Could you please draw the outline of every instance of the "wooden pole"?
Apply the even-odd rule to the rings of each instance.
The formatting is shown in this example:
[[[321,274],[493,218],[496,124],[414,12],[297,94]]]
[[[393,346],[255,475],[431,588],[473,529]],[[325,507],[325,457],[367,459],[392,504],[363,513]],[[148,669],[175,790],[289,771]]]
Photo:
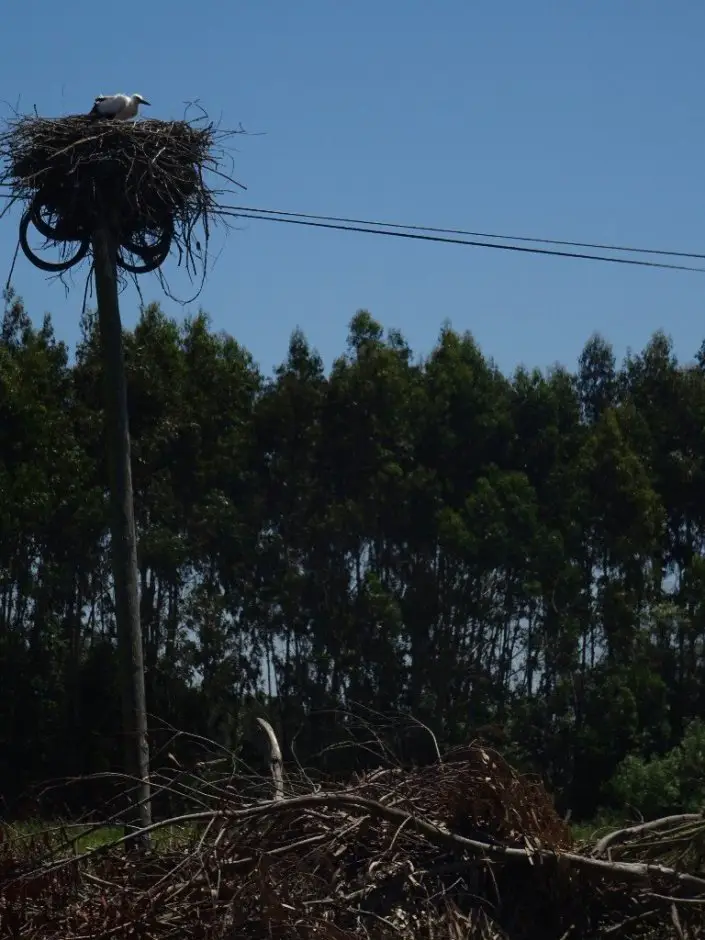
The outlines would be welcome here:
[[[151,824],[149,752],[142,639],[139,606],[137,553],[131,470],[131,452],[121,323],[118,300],[117,269],[117,241],[108,226],[93,233],[93,254],[104,379],[106,434],[110,475],[112,560],[115,594],[123,725],[125,771],[139,782],[136,791],[137,804],[128,822],[143,828]],[[144,837],[141,848],[149,848],[149,838]]]

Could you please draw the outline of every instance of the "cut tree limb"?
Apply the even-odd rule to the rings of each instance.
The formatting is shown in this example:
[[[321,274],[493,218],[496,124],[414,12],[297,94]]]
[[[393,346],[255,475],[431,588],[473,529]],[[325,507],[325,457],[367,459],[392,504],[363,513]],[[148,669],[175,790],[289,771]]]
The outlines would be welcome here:
[[[705,824],[705,817],[701,814],[695,814],[690,813],[669,816],[610,832],[597,842],[591,853],[592,857],[599,857],[605,855],[609,849],[650,832],[656,832],[666,829],[672,829],[681,825],[699,822]]]
[[[272,726],[264,719],[258,716],[257,721],[266,734],[269,742],[269,762],[274,784],[274,800],[277,801],[283,800],[284,796],[283,781],[283,761],[280,747]]]

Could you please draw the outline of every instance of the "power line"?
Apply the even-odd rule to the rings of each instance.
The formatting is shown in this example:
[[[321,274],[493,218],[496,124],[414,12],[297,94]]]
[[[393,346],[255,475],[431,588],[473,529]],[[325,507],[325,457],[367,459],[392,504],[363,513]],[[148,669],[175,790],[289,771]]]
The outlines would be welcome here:
[[[463,236],[468,238],[497,239],[514,242],[524,242],[611,251],[635,254],[645,254],[705,260],[705,253],[700,253],[614,245],[605,243],[589,243],[528,236],[519,236],[478,232],[455,228],[446,228],[342,217],[338,217],[243,206],[224,206],[225,210],[321,221],[384,228]]]
[[[705,273],[705,268],[651,261],[548,249],[457,238],[439,235],[423,234],[416,232],[367,227],[360,225],[342,224],[330,222],[312,221],[313,217],[300,218],[286,217],[275,214],[275,210],[250,210],[243,207],[224,207],[218,211],[218,215],[238,218],[278,222],[343,231],[363,233],[431,242],[452,244],[538,255],[588,260],[627,265],[701,273]],[[376,223],[366,223],[371,226]],[[620,249],[626,252],[630,249]]]

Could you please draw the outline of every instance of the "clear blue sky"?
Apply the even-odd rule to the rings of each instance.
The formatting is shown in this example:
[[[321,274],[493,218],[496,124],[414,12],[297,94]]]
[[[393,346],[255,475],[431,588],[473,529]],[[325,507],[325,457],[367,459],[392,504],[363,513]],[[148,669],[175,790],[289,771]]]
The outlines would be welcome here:
[[[95,94],[138,91],[154,103],[149,113],[160,118],[181,117],[185,100],[198,97],[213,117],[263,135],[237,139],[236,176],[249,187],[243,199],[254,206],[509,233],[705,252],[705,3],[701,0],[502,0],[355,0],[199,0],[160,0],[116,6],[77,1],[24,0],[4,10],[0,85],[4,99],[49,116],[89,109]],[[298,324],[328,362],[343,349],[348,323],[357,308],[368,308],[386,327],[400,327],[417,353],[429,352],[446,317],[457,330],[470,329],[503,369],[560,361],[572,366],[592,331],[604,333],[621,357],[628,346],[639,350],[657,327],[672,334],[679,356],[690,359],[705,336],[705,276],[520,255],[255,222],[216,240],[220,255],[199,302],[217,326],[237,336],[267,371],[284,357],[290,333]],[[35,319],[51,310],[59,337],[74,345],[83,292],[80,276],[70,296],[19,256],[13,282]],[[0,273],[3,282],[14,252],[17,218],[0,220]],[[122,297],[123,321],[131,327],[137,315],[137,297],[130,291]],[[159,283],[151,276],[141,280],[145,300],[162,299]],[[165,299],[165,311],[182,316],[182,309]]]

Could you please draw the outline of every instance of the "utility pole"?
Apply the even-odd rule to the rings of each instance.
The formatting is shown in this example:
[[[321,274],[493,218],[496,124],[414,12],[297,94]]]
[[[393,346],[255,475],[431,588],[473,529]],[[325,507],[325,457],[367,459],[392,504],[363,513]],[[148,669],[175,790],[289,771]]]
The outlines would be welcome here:
[[[29,261],[39,269],[56,274],[70,270],[92,251],[97,300],[104,387],[105,433],[110,481],[112,559],[122,706],[123,770],[135,784],[128,796],[126,834],[134,835],[126,844],[149,848],[149,836],[135,837],[135,830],[146,829],[151,823],[150,763],[139,596],[139,581],[131,467],[131,454],[122,330],[118,300],[118,269],[137,275],[159,270],[175,244],[187,257],[187,268],[194,268],[194,247],[201,252],[194,230],[201,223],[207,243],[210,217],[220,212],[215,193],[205,182],[203,170],[217,166],[215,145],[226,137],[211,124],[155,120],[132,123],[77,115],[47,120],[35,114],[9,122],[7,131],[0,130],[0,184],[10,186],[13,200],[20,199],[26,204],[18,229],[20,247]],[[30,226],[55,246],[78,245],[74,255],[56,262],[39,257],[30,247],[28,237]]]
[[[128,822],[144,828],[151,824],[149,753],[142,638],[139,603],[137,551],[131,468],[131,452],[122,330],[118,299],[117,264],[118,240],[107,224],[93,232],[92,240],[95,279],[104,381],[105,428],[110,478],[112,556],[119,658],[125,769],[136,781],[136,802]],[[141,841],[141,848],[149,848],[149,836]]]

